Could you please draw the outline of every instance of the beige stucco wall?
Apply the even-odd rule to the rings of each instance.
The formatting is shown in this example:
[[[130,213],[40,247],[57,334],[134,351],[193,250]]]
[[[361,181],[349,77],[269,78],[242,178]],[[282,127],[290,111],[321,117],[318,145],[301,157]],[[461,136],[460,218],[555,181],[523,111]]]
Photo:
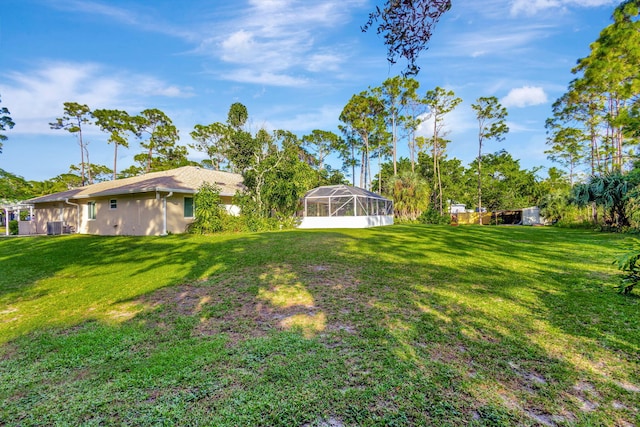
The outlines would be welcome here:
[[[63,202],[57,203],[38,204],[35,209],[36,229],[38,233],[47,233],[46,225],[48,221],[65,221],[66,225],[71,225],[77,233],[86,234],[113,235],[161,235],[164,231],[163,199],[168,193],[145,193],[141,194],[114,196],[76,201],[80,206],[80,223],[77,222],[77,208]],[[167,200],[166,232],[176,234],[185,232],[186,228],[195,218],[184,218],[184,197],[194,198],[194,194],[174,193]],[[96,202],[96,219],[88,219],[88,202]],[[231,197],[223,197],[222,202],[231,205]],[[111,209],[110,202],[114,198],[117,204],[116,209]]]
[[[47,234],[47,222],[54,221],[62,221],[64,225],[72,227],[73,229],[77,231],[78,223],[77,207],[61,202],[39,204],[34,210],[34,214],[35,234]]]

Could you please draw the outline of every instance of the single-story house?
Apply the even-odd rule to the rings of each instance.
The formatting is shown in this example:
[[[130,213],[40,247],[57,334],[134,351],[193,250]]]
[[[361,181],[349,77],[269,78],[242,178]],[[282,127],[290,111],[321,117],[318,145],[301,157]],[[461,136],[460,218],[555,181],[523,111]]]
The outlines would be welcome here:
[[[203,183],[215,184],[219,188],[222,201],[228,211],[233,214],[238,214],[238,208],[232,204],[232,199],[236,192],[243,191],[242,176],[234,173],[210,170],[194,166],[185,167],[128,178],[103,182],[27,200],[25,203],[33,206],[32,221],[36,224],[30,228],[37,234],[59,234],[63,232],[74,232],[84,234],[109,235],[165,235],[169,233],[184,233],[188,224],[194,220],[197,208],[194,204],[194,196]]]
[[[393,202],[373,192],[356,187],[344,185],[334,185],[330,186],[322,186],[308,191],[303,198],[301,213],[302,219],[298,227],[303,228],[363,228],[388,225],[393,225],[394,219]]]

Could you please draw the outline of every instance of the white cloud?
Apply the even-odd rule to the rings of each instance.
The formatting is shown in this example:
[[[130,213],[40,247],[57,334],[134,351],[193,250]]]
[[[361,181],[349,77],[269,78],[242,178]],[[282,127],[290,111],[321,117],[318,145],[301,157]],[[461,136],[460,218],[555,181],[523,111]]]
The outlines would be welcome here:
[[[64,102],[76,102],[88,105],[91,109],[104,108],[135,109],[142,105],[145,98],[157,96],[168,97],[183,97],[190,96],[192,90],[168,84],[152,76],[113,71],[96,63],[76,63],[57,62],[44,64],[41,68],[23,72],[14,72],[4,75],[4,79],[8,84],[0,86],[4,104],[10,107],[13,119],[18,124],[14,129],[15,133],[39,134],[52,132],[47,124],[62,114]]]
[[[310,79],[299,77],[300,73],[309,72],[332,71],[337,72],[346,60],[344,52],[337,53],[322,48],[323,39],[331,35],[330,29],[338,26],[350,19],[350,11],[352,7],[365,4],[364,0],[323,1],[279,0],[249,0],[250,7],[243,11],[237,19],[220,23],[215,26],[215,34],[203,38],[196,52],[218,58],[227,64],[231,64],[235,67],[224,74],[224,78],[235,81],[280,86],[298,86],[302,83],[308,83]],[[270,76],[275,77],[273,81],[267,80]]]
[[[445,138],[452,138],[461,135],[470,130],[476,129],[477,125],[477,121],[471,107],[464,103],[446,115],[444,117],[443,126],[440,130],[440,135],[446,135]],[[432,137],[433,133],[433,119],[425,114],[426,119],[419,125],[416,134],[420,136]]]
[[[345,62],[345,58],[341,55],[329,53],[318,53],[310,56],[306,65],[306,69],[312,72],[316,72],[337,71],[340,69],[340,65]]]
[[[511,7],[511,14],[514,15],[522,14],[529,15],[533,15],[546,9],[576,7],[597,7],[610,5],[618,3],[618,0],[513,0]]]
[[[170,35],[197,44],[191,52],[216,58],[232,66],[231,71],[224,73],[222,77],[230,80],[248,83],[257,83],[278,86],[298,86],[302,80],[294,73],[328,71],[337,72],[346,61],[344,53],[320,51],[323,39],[332,35],[331,28],[336,28],[350,20],[352,8],[367,5],[368,0],[248,0],[224,9],[223,15],[219,12],[221,7],[216,4],[216,20],[209,20],[212,15],[205,10],[199,22],[191,22],[189,27],[159,19],[155,7],[136,4],[125,7],[114,6],[105,1],[93,0],[48,0],[50,5],[61,10],[88,15],[100,15],[116,22],[142,30]],[[277,76],[274,82],[264,81],[262,77]]]
[[[506,54],[512,55],[515,49],[525,48],[533,43],[549,36],[552,28],[552,26],[544,24],[532,24],[527,26],[521,25],[516,27],[512,26],[494,26],[475,32],[469,32],[463,35],[457,37],[451,42],[452,46],[447,55],[452,55],[456,56],[460,55],[469,56],[475,58],[489,54],[493,55]]]
[[[302,86],[308,83],[308,79],[301,77],[296,77],[285,74],[266,71],[255,71],[251,69],[238,69],[221,76],[224,79],[242,83],[249,83],[273,86],[294,87]]]
[[[287,129],[296,132],[301,132],[308,133],[315,129],[330,129],[335,128],[336,119],[341,113],[343,106],[336,106],[326,105],[311,111],[300,112],[292,116],[291,111],[287,109],[281,112],[289,118],[283,119],[273,119],[266,123],[265,127],[269,129]],[[265,111],[269,116],[273,116],[271,111]]]
[[[501,103],[506,107],[521,107],[533,106],[546,103],[548,100],[547,96],[542,87],[524,86],[519,88],[515,88],[510,91],[507,96],[501,99]]]
[[[193,40],[198,38],[198,32],[193,29],[187,29],[177,28],[169,22],[161,22],[156,14],[152,13],[151,9],[139,10],[128,9],[97,1],[87,0],[49,0],[51,5],[55,8],[72,13],[79,13],[87,15],[98,15],[103,16],[113,21],[137,28],[141,30],[170,35],[189,40]]]

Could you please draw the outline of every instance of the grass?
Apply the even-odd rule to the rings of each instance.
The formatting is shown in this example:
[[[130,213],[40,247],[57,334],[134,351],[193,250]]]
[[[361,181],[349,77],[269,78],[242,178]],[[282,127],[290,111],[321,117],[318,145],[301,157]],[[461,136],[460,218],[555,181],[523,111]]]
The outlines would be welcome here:
[[[365,230],[303,231],[200,237],[196,236],[138,237],[56,236],[0,239],[0,425],[167,425],[260,426],[443,425],[595,425],[628,426],[640,424],[640,330],[638,326],[640,298],[619,296],[614,290],[617,272],[611,261],[630,244],[632,237],[579,230],[515,227],[396,226]]]

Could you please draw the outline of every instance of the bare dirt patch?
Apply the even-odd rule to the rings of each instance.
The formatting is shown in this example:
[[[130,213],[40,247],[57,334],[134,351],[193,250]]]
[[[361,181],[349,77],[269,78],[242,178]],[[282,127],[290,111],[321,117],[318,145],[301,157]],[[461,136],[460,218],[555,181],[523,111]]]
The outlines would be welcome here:
[[[508,362],[508,363],[512,370],[519,376],[526,381],[526,383],[530,385],[533,384],[542,385],[547,383],[546,379],[541,375],[537,373],[532,371],[528,371],[520,367],[519,365],[512,361]]]
[[[580,409],[584,412],[591,412],[595,410],[601,405],[596,401],[600,399],[600,395],[592,384],[584,381],[580,381],[574,385],[572,394],[579,404]]]
[[[314,422],[310,424],[303,424],[302,427],[343,427],[344,425],[341,421],[336,418],[332,417],[327,418],[329,419],[319,419]]]
[[[229,337],[232,344],[248,338],[264,336],[272,330],[297,330],[309,337],[328,331],[345,331],[352,333],[355,329],[338,310],[349,305],[347,292],[341,285],[354,283],[353,278],[340,272],[331,272],[327,266],[314,266],[304,268],[301,275],[288,265],[269,265],[257,270],[238,271],[236,277],[217,282],[213,280],[164,288],[142,298],[137,302],[147,307],[147,312],[154,313],[149,318],[150,325],[162,329],[171,324],[171,319],[181,316],[193,316],[199,319],[193,331],[194,335],[210,336],[223,333]]]
[[[616,384],[620,387],[629,392],[639,393],[640,391],[640,386],[624,381],[616,381]]]
[[[0,348],[0,361],[10,360],[14,358],[18,355],[18,348],[16,345],[9,343],[4,343]]]

